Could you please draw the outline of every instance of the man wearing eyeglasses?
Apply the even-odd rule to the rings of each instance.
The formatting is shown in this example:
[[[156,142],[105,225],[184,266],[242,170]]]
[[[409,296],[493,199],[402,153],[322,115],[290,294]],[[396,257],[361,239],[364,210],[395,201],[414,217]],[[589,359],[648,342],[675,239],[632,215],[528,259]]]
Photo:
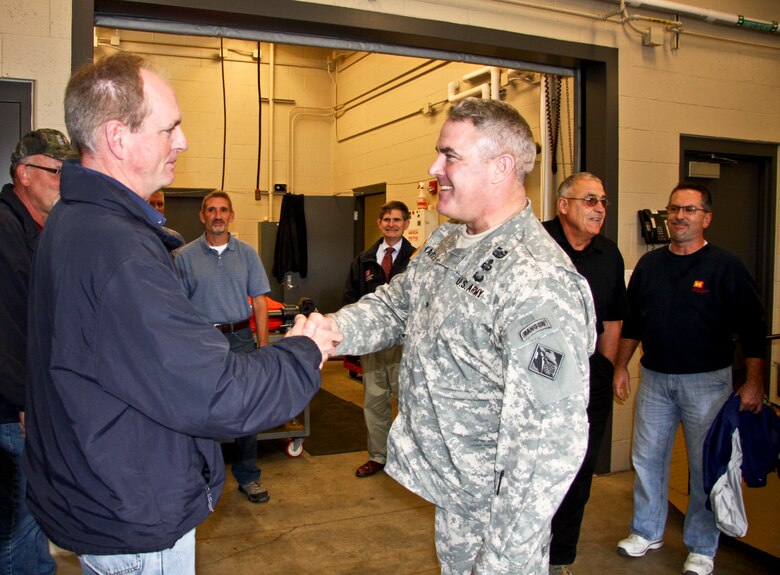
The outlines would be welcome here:
[[[37,238],[52,207],[59,198],[60,170],[63,160],[77,157],[65,135],[54,129],[40,129],[28,133],[19,141],[11,156],[11,183],[4,186],[0,195],[0,267],[3,271],[0,281],[0,453],[0,568],[0,572],[24,575],[55,573],[56,566],[49,553],[46,537],[25,504],[26,480],[22,467],[26,378],[25,372],[28,281]]]
[[[636,474],[633,494],[634,508],[629,537],[618,543],[617,552],[628,557],[643,557],[649,550],[661,548],[667,513],[670,454],[678,425],[682,423],[688,456],[690,495],[684,526],[684,542],[689,551],[682,572],[689,575],[707,575],[713,572],[719,534],[712,512],[706,509],[702,475],[702,454],[705,437],[716,414],[732,393],[733,334],[740,338],[746,365],[746,380],[736,391],[740,399],[740,410],[757,413],[761,410],[764,391],[765,324],[763,307],[754,281],[738,257],[707,242],[703,234],[713,219],[711,194],[704,185],[683,181],[672,190],[667,208],[670,246],[648,252],[638,262],[628,286],[630,312],[623,324],[613,384],[616,398],[627,400],[631,392],[627,365],[638,345],[642,342],[641,381],[636,398],[632,459]]]
[[[590,495],[591,484],[607,422],[612,411],[612,379],[620,333],[620,326],[627,309],[623,259],[616,244],[599,233],[605,220],[608,200],[601,180],[592,174],[582,171],[565,179],[558,188],[557,217],[544,223],[544,227],[570,258],[577,270],[588,282],[595,303],[597,337],[596,350],[590,357],[590,385],[587,412],[589,426],[587,451],[580,469],[552,520],[550,552],[550,575],[565,575],[572,572],[567,567],[575,561],[578,541],[585,507]]]

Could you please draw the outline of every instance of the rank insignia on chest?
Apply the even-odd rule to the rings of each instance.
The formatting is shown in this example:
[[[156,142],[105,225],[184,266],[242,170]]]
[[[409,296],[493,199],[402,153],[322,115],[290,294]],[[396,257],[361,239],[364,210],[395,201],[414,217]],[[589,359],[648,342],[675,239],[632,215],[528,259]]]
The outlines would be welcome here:
[[[563,354],[553,349],[541,344],[537,344],[532,357],[531,362],[528,366],[529,370],[551,380],[555,380],[559,371],[561,365],[564,358]]]
[[[495,258],[501,259],[505,257],[508,253],[503,247],[499,246],[500,247],[495,248],[492,254]]]

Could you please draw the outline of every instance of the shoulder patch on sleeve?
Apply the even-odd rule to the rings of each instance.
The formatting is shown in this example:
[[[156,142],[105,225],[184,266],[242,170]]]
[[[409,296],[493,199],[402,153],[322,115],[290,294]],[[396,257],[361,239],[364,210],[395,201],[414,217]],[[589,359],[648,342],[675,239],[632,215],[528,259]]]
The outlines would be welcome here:
[[[534,350],[528,369],[548,379],[552,380],[556,379],[564,359],[564,354],[550,347],[541,344],[537,344]]]
[[[582,358],[579,353],[566,338],[559,319],[555,314],[555,310],[547,306],[542,306],[535,317],[525,316],[514,321],[507,329],[507,352],[510,358],[505,378],[521,385],[526,389],[530,400],[535,407],[545,407],[576,395],[587,394],[587,365],[580,365]]]

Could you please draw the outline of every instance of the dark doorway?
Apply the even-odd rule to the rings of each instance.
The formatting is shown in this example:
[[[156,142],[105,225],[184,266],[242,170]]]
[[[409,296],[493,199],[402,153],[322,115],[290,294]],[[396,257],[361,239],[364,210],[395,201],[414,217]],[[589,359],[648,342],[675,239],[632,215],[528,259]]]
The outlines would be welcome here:
[[[0,173],[3,177],[0,181],[5,182],[10,182],[10,156],[21,137],[32,129],[32,82],[1,80],[0,85],[0,126],[4,126],[0,133]]]
[[[352,223],[353,219],[353,197],[305,196],[304,207],[307,233],[308,273],[306,278],[301,278],[298,273],[287,273],[282,279],[273,277],[274,249],[278,222],[260,222],[260,252],[272,289],[270,296],[280,302],[295,304],[302,297],[311,298],[318,310],[323,313],[333,313],[342,306],[345,281],[348,273],[353,251]]]
[[[165,210],[166,226],[180,233],[186,242],[191,242],[203,234],[204,228],[199,216],[203,198],[214,190],[207,188],[164,188],[166,204]]]
[[[713,221],[706,233],[708,241],[736,253],[742,260],[755,279],[766,310],[772,310],[774,266],[775,194],[776,185],[777,149],[774,145],[743,141],[681,136],[680,179],[688,179],[702,183],[710,189],[713,199]],[[690,175],[707,171],[714,177],[703,178]]]
[[[755,279],[770,327],[773,307],[776,207],[777,145],[760,143],[688,136],[681,136],[680,179],[688,179],[705,184],[711,192],[713,200],[713,220],[705,235],[709,241],[737,254]],[[744,363],[738,351],[734,365],[735,382],[744,377]],[[771,383],[770,366],[767,361],[766,381]],[[695,177],[705,172],[709,177]]]
[[[354,201],[354,252],[355,256],[372,245],[381,235],[375,223],[381,207],[386,201],[386,183],[379,183],[353,189]]]

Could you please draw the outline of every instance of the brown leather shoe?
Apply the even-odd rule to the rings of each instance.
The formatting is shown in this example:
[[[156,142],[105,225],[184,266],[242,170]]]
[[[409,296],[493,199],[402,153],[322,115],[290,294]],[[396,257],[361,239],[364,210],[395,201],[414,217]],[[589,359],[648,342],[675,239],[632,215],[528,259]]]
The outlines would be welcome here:
[[[383,470],[386,464],[379,463],[370,459],[368,462],[358,468],[355,473],[356,477],[362,478],[371,476]]]

